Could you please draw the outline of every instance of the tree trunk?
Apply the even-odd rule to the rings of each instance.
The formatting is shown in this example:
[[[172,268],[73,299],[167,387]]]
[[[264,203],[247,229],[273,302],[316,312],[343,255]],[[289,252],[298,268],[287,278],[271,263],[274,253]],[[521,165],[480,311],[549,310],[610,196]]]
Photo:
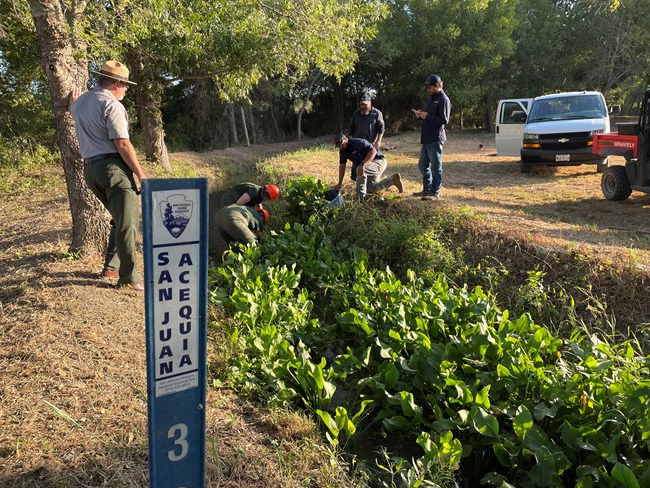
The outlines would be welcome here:
[[[348,116],[345,112],[345,96],[344,89],[342,84],[338,84],[335,89],[335,96],[334,94],[337,117],[337,126],[336,131],[342,132],[348,129],[349,125],[346,123],[349,122]]]
[[[238,145],[239,141],[236,123],[235,112],[235,106],[232,104],[228,104],[228,113],[230,128],[231,137],[231,141],[232,145]]]
[[[240,110],[241,116],[244,135],[245,143],[246,147],[250,147],[250,142],[248,132],[245,115],[244,108],[243,106],[240,106]]]
[[[249,122],[249,123],[251,130],[251,140],[252,144],[256,144],[258,142],[257,137],[257,130],[256,132],[254,113],[251,104],[247,104],[246,109],[247,107],[247,111]]]
[[[131,88],[135,94],[136,109],[142,132],[146,160],[159,164],[167,171],[171,171],[171,166],[167,149],[164,138],[162,115],[160,108],[162,100],[163,85],[146,69],[142,51],[138,48],[128,50],[127,62],[131,70],[130,79],[138,84]]]
[[[102,205],[86,186],[83,175],[83,163],[80,153],[73,120],[67,109],[69,95],[73,88],[85,88],[88,78],[87,62],[74,54],[75,39],[71,38],[59,0],[50,1],[28,0],[39,41],[43,66],[51,96],[57,129],[57,141],[61,153],[72,218],[72,230],[70,252],[84,256],[105,252],[109,228],[109,216]],[[71,13],[71,20],[74,21],[75,13]]]
[[[297,136],[298,140],[301,140],[302,133],[301,126],[302,116],[305,111],[310,100],[313,89],[320,75],[320,71],[315,71],[309,83],[307,93],[303,99],[301,107],[299,110],[297,120]]]
[[[273,128],[275,133],[276,139],[278,142],[281,138],[280,131],[275,115],[274,105],[271,102],[269,105],[269,112],[272,120]]]
[[[494,124],[494,116],[492,110],[493,103],[488,100],[484,100],[485,110],[485,124],[487,128],[488,132],[494,132],[495,129]]]

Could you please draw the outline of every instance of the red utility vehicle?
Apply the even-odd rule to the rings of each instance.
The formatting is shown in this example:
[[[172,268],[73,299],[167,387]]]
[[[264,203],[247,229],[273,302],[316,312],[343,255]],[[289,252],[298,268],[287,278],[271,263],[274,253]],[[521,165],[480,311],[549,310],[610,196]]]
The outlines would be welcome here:
[[[633,123],[625,123],[617,124],[618,133],[593,134],[593,152],[604,157],[614,155],[624,157],[627,163],[623,166],[610,166],[603,172],[601,180],[601,189],[606,199],[610,200],[619,201],[627,199],[633,190],[650,193],[650,115],[649,111],[650,89],[646,89],[638,121]]]

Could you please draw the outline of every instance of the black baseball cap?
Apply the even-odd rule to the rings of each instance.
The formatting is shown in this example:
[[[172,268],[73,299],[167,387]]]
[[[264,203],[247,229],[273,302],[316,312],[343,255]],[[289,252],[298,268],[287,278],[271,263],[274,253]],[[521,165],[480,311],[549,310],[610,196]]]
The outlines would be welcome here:
[[[363,102],[367,101],[371,101],[371,98],[369,94],[365,93],[360,97],[360,101]]]
[[[428,86],[434,85],[438,84],[442,82],[441,78],[437,75],[430,75],[427,79],[425,83]]]
[[[334,139],[333,142],[336,147],[339,148],[344,140],[348,137],[344,134],[340,132],[334,135]]]

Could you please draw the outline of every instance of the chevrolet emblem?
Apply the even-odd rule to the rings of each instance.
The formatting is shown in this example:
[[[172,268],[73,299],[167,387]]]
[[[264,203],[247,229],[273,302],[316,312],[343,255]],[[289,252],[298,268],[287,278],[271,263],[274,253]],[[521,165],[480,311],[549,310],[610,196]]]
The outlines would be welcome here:
[[[560,143],[564,143],[569,142],[570,139],[566,138],[560,138],[562,139],[558,139],[559,144]]]

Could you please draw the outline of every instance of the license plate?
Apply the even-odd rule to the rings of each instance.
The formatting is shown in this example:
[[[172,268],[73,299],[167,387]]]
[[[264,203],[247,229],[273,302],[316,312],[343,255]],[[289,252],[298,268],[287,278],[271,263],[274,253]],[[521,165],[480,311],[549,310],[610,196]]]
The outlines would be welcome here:
[[[566,162],[570,161],[570,155],[568,154],[557,154],[556,157],[556,162]]]

